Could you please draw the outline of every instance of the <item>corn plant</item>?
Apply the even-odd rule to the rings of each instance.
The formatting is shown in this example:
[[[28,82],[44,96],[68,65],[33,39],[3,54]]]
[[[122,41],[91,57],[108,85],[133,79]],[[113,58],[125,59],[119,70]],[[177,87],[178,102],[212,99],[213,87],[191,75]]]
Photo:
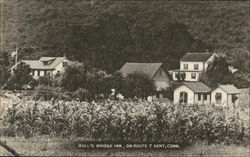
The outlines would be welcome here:
[[[5,125],[14,128],[16,136],[32,137],[36,135],[46,134],[51,136],[62,137],[71,137],[69,136],[83,137],[87,139],[102,140],[116,140],[139,141],[170,141],[191,143],[197,141],[205,141],[210,144],[213,143],[223,143],[227,144],[248,142],[249,136],[249,113],[248,108],[241,107],[235,108],[224,107],[209,105],[211,106],[191,104],[186,105],[180,104],[173,104],[169,102],[163,103],[154,103],[134,101],[118,101],[88,102],[56,100],[50,101],[36,101],[24,99],[20,101],[13,101],[13,105],[10,105],[6,111],[4,118]]]

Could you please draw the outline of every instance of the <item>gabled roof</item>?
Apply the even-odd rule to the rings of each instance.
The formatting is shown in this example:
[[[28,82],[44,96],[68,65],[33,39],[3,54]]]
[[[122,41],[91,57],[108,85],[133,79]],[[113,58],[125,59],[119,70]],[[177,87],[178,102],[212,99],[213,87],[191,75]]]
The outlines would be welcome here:
[[[226,93],[231,94],[238,94],[242,92],[233,85],[219,85],[218,87],[225,91]]]
[[[30,66],[30,69],[46,69],[51,70],[53,69],[60,63],[65,59],[67,58],[65,57],[42,57],[38,60],[22,60],[18,63],[22,62]],[[53,60],[51,64],[46,65],[42,62],[45,61],[51,61],[49,60]],[[17,65],[15,65],[11,68],[13,68]]]
[[[201,82],[183,82],[182,85],[184,85],[189,88],[196,93],[207,93],[211,91],[211,89],[203,83]]]
[[[214,53],[186,53],[180,60],[180,61],[193,62],[204,62],[208,60],[213,54]]]
[[[120,71],[125,78],[128,74],[130,74],[136,72],[141,72],[147,74],[151,79],[157,71],[163,64],[161,63],[125,63],[121,69],[120,70]]]

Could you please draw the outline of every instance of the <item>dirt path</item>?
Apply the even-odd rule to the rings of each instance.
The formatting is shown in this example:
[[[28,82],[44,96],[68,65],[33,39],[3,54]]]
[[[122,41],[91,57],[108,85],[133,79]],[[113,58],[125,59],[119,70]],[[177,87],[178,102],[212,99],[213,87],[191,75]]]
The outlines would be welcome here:
[[[1,146],[0,147],[0,156],[12,156],[14,155]]]

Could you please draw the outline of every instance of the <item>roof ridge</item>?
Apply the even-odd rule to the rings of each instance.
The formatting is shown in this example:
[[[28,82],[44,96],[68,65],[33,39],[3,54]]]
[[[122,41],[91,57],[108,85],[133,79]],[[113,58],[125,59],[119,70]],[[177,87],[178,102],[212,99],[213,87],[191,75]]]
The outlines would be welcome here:
[[[38,60],[31,60],[33,59],[27,60],[29,59],[25,59],[23,60],[19,60],[22,61],[40,61]]]
[[[213,54],[213,52],[188,52],[185,54]]]
[[[125,64],[128,63],[141,64],[164,64],[161,62],[152,62],[154,63],[146,62],[125,62]]]

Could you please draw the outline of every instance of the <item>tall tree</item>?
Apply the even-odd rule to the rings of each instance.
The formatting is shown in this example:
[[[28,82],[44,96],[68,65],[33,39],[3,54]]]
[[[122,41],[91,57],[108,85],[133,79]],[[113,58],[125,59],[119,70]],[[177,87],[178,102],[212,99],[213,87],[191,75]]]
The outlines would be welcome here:
[[[234,77],[232,73],[231,73],[229,69],[229,65],[226,60],[226,58],[222,56],[219,56],[215,58],[214,62],[209,65],[206,72],[202,75],[201,80],[202,81],[207,84],[211,86],[216,86],[218,84],[228,84],[233,83]]]
[[[140,98],[144,98],[144,100],[148,96],[152,95],[156,88],[153,80],[149,78],[149,76],[143,73],[131,73],[133,74],[129,74],[125,79],[125,84],[124,88],[121,92],[125,97],[129,98],[133,98],[135,97]]]
[[[24,85],[28,85],[30,83],[34,80],[31,74],[30,75],[31,71],[31,70],[28,65],[22,62],[18,63],[16,69],[14,69],[13,73],[10,77],[7,82],[7,84],[6,88],[9,89],[15,89],[20,90],[22,89]]]

